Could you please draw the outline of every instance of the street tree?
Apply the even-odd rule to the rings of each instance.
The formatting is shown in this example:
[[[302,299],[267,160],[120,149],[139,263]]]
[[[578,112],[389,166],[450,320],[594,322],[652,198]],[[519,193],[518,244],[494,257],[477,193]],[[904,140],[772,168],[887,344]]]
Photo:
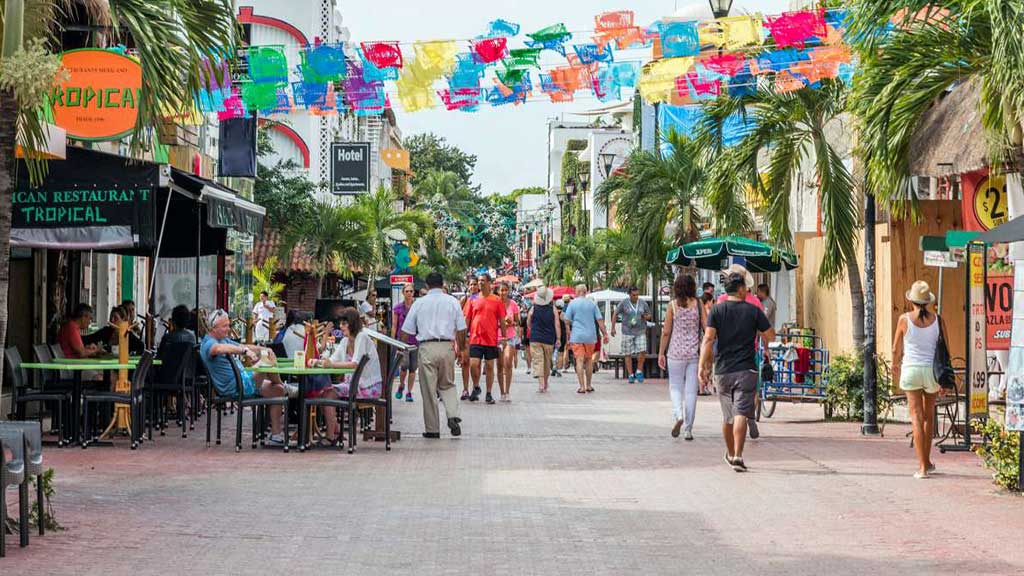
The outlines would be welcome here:
[[[361,196],[356,200],[356,206],[361,209],[365,217],[371,242],[373,266],[368,271],[372,277],[389,273],[393,259],[393,245],[400,241],[405,242],[414,250],[418,250],[420,239],[429,239],[432,226],[432,217],[426,212],[415,208],[399,212],[395,205],[398,196],[389,188],[381,186],[375,192]]]
[[[411,183],[414,188],[432,171],[449,172],[455,174],[460,184],[475,191],[472,186],[471,181],[477,160],[475,155],[468,154],[456,146],[447,143],[446,139],[433,133],[428,132],[414,135],[406,138],[403,143],[405,148],[410,152],[411,169],[414,174]]]
[[[318,279],[316,297],[321,298],[324,292],[324,280],[331,272],[343,277],[351,277],[355,272],[372,270],[376,263],[374,251],[374,237],[371,226],[371,218],[364,207],[356,205],[343,206],[332,199],[315,200],[310,216],[294,226],[287,227],[283,232],[280,255],[283,261],[291,259],[296,250],[312,263],[314,276]],[[290,260],[287,265],[292,267]]]

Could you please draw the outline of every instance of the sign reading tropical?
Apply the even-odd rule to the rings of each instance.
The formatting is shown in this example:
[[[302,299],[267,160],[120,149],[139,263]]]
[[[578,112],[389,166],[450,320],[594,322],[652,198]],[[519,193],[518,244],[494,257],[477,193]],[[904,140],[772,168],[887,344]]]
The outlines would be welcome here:
[[[148,206],[152,189],[135,189],[73,190],[16,190],[13,195],[13,226],[20,228],[48,228],[74,226],[132,226],[138,219],[139,206]]]
[[[135,59],[115,51],[87,48],[64,52],[61,57],[66,77],[52,89],[49,98],[54,123],[66,131],[69,138],[81,140],[116,140],[129,134],[135,127],[141,102],[142,72],[140,63]]]

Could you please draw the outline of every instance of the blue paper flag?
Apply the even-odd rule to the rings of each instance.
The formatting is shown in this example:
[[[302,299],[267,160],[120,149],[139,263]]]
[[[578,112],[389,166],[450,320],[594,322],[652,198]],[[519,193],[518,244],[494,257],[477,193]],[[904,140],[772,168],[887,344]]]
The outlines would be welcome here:
[[[662,23],[659,27],[663,54],[664,58],[694,56],[699,54],[700,50],[699,34],[696,22],[688,21],[671,21]]]
[[[610,47],[606,48],[603,52],[596,44],[583,44],[581,45],[574,45],[574,49],[582,64],[590,64],[594,62],[613,62],[613,54]]]
[[[508,37],[517,36],[520,31],[520,25],[500,18],[489,23],[487,32],[480,36],[480,38],[503,37]]]

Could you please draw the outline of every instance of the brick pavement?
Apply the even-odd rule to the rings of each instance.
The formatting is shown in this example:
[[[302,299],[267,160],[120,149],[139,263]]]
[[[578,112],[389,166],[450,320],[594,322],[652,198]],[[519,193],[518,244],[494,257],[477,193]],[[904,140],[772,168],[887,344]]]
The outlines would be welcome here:
[[[736,474],[723,463],[717,402],[701,398],[693,443],[669,438],[669,397],[663,381],[631,386],[598,374],[594,395],[577,396],[572,375],[552,380],[552,393],[536,395],[533,381],[518,373],[511,404],[464,405],[464,434],[460,439],[422,440],[421,404],[398,403],[395,426],[407,435],[386,454],[382,445],[361,444],[355,456],[321,449],[304,454],[248,449],[237,455],[230,444],[206,448],[200,430],[184,441],[172,431],[134,453],[125,447],[47,450],[47,464],[56,468],[56,510],[67,531],[33,538],[30,548],[9,547],[0,573],[60,575],[177,574],[596,574],[1019,574],[1024,572],[1024,500],[995,490],[972,454],[936,455],[941,475],[923,482],[910,478],[915,466],[903,426],[890,425],[886,439],[862,439],[855,424],[823,423],[817,406],[780,405],[774,418],[762,424],[762,439],[748,444],[749,474]]]

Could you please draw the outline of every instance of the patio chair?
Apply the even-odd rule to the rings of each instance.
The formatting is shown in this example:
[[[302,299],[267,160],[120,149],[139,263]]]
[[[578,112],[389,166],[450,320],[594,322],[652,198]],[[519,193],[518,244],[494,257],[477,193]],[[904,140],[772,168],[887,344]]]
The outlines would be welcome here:
[[[25,445],[24,434],[21,430],[9,429],[0,429],[0,557],[4,557],[6,553],[6,519],[7,515],[6,492],[8,487],[19,486],[19,510],[20,544],[23,547],[28,545],[28,489],[25,471]]]
[[[236,385],[236,394],[228,397],[219,397],[234,402],[236,406],[236,452],[240,452],[242,445],[243,410],[247,407],[252,408],[252,448],[256,449],[257,439],[262,446],[267,419],[264,412],[267,408],[277,405],[283,406],[283,419],[284,451],[289,452],[289,399],[287,395],[279,397],[267,398],[259,396],[245,397],[244,392],[241,373],[236,362],[230,362]],[[220,413],[218,413],[218,443],[220,434]],[[261,386],[257,382],[256,387],[258,392]],[[216,393],[215,387],[211,393]]]
[[[348,397],[335,399],[325,398],[318,398],[300,399],[300,417],[305,409],[312,407],[330,406],[337,408],[339,417],[343,414],[347,415],[348,433],[348,453],[353,453],[355,448],[357,431],[356,426],[359,404],[365,401],[357,398],[359,387],[358,385],[364,369],[369,360],[369,355],[362,355],[350,380]],[[302,438],[299,442],[305,442],[306,438]]]
[[[42,477],[45,471],[43,464],[42,425],[36,422],[24,422],[0,421],[0,430],[8,429],[21,431],[24,436],[25,446],[24,460],[26,480],[25,484],[27,488],[27,476],[36,476],[36,487],[38,530],[40,536],[45,535],[44,510],[45,503]]]
[[[181,426],[182,438],[187,438],[187,430],[194,428],[195,406],[193,397],[195,357],[194,350],[195,345],[185,342],[168,343],[162,350],[161,365],[155,372],[155,376],[147,382],[145,390],[149,400],[150,414],[148,429],[148,437],[152,440],[154,424],[163,437],[167,428],[166,409],[166,400],[170,397],[175,397],[177,402],[178,420]],[[186,420],[186,407],[188,416]]]
[[[143,399],[143,386],[153,362],[153,352],[147,350],[140,359],[132,375],[129,392],[97,391],[87,391],[82,394],[83,418],[82,448],[86,449],[90,441],[90,404],[97,404],[128,405],[130,409],[130,446],[133,451],[137,448],[142,435]]]
[[[70,371],[56,370],[46,370],[40,371],[43,381],[39,387],[48,390],[56,389],[70,392],[73,388],[73,375]],[[54,358],[63,358],[64,356],[58,345],[56,348],[61,356],[55,356],[50,346],[46,344],[37,344],[33,346],[33,353],[37,362],[42,363],[53,363]]]
[[[43,403],[52,401],[57,407],[57,415],[56,422],[58,438],[57,446],[62,447],[66,443],[64,430],[65,410],[70,411],[70,393],[60,391],[49,391],[29,388],[29,380],[23,367],[20,353],[16,347],[9,347],[4,352],[5,371],[9,376],[13,391],[12,402],[14,409],[15,420],[24,421],[26,413],[26,405],[35,402]],[[40,427],[42,422],[43,411],[39,410],[39,417]]]

